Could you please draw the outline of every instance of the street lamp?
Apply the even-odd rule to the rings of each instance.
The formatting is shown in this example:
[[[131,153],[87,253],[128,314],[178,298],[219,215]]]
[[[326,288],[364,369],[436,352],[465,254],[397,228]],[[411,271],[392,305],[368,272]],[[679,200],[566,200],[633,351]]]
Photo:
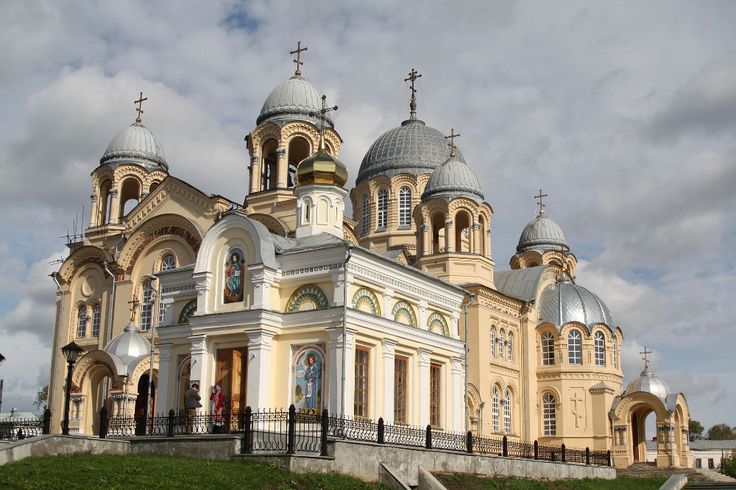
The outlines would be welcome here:
[[[0,414],[1,412],[2,402],[3,388],[4,380],[0,378]],[[0,366],[4,363],[5,359],[5,358],[0,352]]]
[[[70,404],[71,388],[73,369],[74,365],[78,359],[84,352],[83,348],[82,348],[72,341],[72,342],[63,347],[62,348],[62,352],[67,361],[68,365],[65,394],[64,417],[62,427],[62,435],[69,435],[69,414]]]

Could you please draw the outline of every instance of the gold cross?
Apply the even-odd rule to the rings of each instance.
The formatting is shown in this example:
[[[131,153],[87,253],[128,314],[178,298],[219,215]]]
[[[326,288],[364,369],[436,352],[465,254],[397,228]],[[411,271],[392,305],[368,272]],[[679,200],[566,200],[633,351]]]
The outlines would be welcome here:
[[[450,158],[454,158],[456,155],[455,151],[456,149],[456,145],[454,144],[454,140],[456,137],[460,137],[462,135],[454,133],[454,128],[451,128],[451,132],[450,135],[446,136],[445,135],[445,139],[449,139],[451,141],[447,144],[449,145],[451,149]]]
[[[290,54],[296,54],[297,58],[293,61],[296,65],[295,76],[301,76],[300,65],[304,65],[302,64],[304,63],[300,61],[300,56],[301,52],[307,51],[309,49],[306,47],[302,48],[301,45],[301,41],[298,41],[298,45],[296,50],[290,51]]]
[[[143,96],[143,92],[140,92],[140,94],[139,99],[134,101],[134,104],[138,104],[138,106],[136,110],[138,114],[137,113],[136,123],[140,123],[142,122],[141,118],[141,114],[145,112],[142,109],[142,103],[147,100],[147,96],[145,99]]]
[[[544,210],[545,204],[543,204],[543,198],[548,196],[547,194],[543,194],[541,188],[538,195],[534,196],[533,196],[537,201],[538,207],[539,205],[539,213],[540,215],[544,213]]]
[[[328,107],[326,101],[326,95],[322,95],[321,99],[322,101],[322,108],[318,111],[309,114],[320,119],[320,136],[319,149],[322,150],[324,149],[324,134],[326,115],[329,112],[338,110],[338,106]]]
[[[134,323],[135,319],[136,311],[140,304],[139,300],[138,300],[136,295],[134,295],[132,301],[127,302],[131,305],[130,309],[131,313],[130,321]]]
[[[646,345],[643,352],[642,350],[641,352],[639,353],[643,355],[643,358],[642,358],[645,362],[645,369],[647,369],[649,364],[648,354],[650,354],[653,352],[647,350]]]
[[[422,76],[422,75],[417,72],[413,67],[408,77],[403,81],[411,81],[410,89],[412,93],[410,104],[410,109],[411,119],[416,119],[416,99],[415,95],[416,91],[415,86],[415,81]]]

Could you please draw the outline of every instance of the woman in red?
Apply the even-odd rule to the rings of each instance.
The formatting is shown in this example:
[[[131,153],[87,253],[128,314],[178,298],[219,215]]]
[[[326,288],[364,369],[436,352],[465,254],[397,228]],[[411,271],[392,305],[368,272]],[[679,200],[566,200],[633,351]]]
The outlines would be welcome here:
[[[213,419],[213,432],[219,432],[223,424],[222,411],[224,404],[224,395],[220,385],[215,385],[212,393],[210,399],[212,407]]]

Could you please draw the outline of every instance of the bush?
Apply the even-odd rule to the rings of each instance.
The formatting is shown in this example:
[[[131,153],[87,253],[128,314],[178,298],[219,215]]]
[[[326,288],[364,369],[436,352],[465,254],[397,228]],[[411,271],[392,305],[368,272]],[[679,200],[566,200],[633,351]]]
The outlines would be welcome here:
[[[732,451],[730,455],[724,458],[723,463],[722,471],[727,475],[733,478],[736,478],[736,451]]]

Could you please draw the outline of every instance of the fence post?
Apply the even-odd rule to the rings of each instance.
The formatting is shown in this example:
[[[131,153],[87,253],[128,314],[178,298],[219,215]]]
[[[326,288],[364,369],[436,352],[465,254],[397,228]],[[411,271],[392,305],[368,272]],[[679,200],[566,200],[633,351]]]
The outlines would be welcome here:
[[[223,416],[224,420],[222,422],[224,423],[223,430],[224,433],[229,434],[231,430],[231,413],[229,405],[224,408],[223,412]]]
[[[587,446],[585,452],[585,463],[586,465],[590,465],[590,450]]]
[[[537,460],[539,459],[538,445],[538,441],[536,439],[533,444],[534,450],[534,459]]]
[[[561,446],[561,460],[562,462],[566,462],[566,447],[564,443]]]
[[[287,454],[295,454],[295,431],[296,415],[295,406],[291,404],[288,411],[287,428]]]
[[[508,440],[506,435],[504,435],[502,441],[502,454],[504,457],[508,457]]]
[[[107,409],[104,405],[100,411],[99,434],[99,438],[103,440],[106,436],[108,431],[108,413]]]
[[[607,466],[612,466],[611,453],[611,452],[609,449],[607,452]]]
[[[471,431],[467,431],[466,442],[466,451],[469,453],[473,453],[473,435]]]
[[[432,435],[431,431],[432,431],[431,425],[427,425],[426,430],[425,448],[428,449],[432,449]]]
[[[175,413],[174,408],[170,409],[168,413],[167,426],[167,437],[172,438],[174,437],[175,425]]]
[[[45,434],[50,434],[51,410],[47,408],[44,411],[43,426],[42,433]]]
[[[378,420],[377,431],[377,441],[380,445],[385,443],[385,432],[384,419],[380,416]]]
[[[329,425],[329,417],[327,409],[323,409],[321,416],[321,447],[320,456],[328,456],[328,452],[327,441]]]
[[[241,453],[252,454],[252,410],[250,406],[247,406],[245,410],[243,425],[243,442],[241,446]]]

